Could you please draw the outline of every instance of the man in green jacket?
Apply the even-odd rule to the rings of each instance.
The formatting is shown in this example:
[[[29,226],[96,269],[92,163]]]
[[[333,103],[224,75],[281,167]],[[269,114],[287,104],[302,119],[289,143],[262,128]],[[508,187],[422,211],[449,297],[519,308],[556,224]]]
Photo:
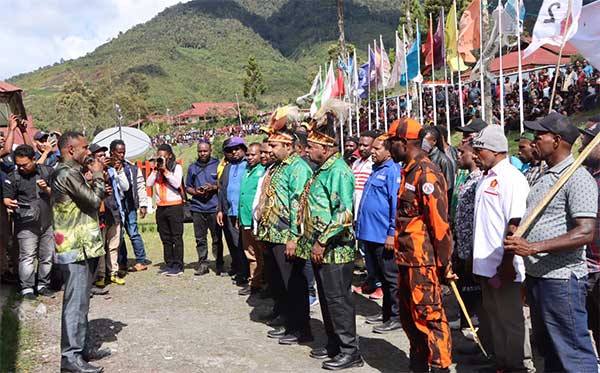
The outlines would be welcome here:
[[[308,137],[307,154],[319,166],[305,187],[301,200],[301,209],[300,218],[302,235],[298,243],[296,254],[299,258],[312,259],[323,320],[328,341],[325,347],[312,349],[310,356],[316,359],[330,359],[323,362],[322,367],[329,370],[338,370],[362,366],[363,361],[359,352],[355,318],[357,313],[351,299],[351,286],[355,254],[353,219],[354,174],[339,153],[333,129],[339,115],[328,111],[321,122],[317,113],[316,122]]]
[[[285,127],[293,112],[297,112],[297,108],[287,106],[277,110],[270,119],[269,126],[263,129],[269,134],[269,145],[277,161],[264,181],[257,214],[259,218],[258,238],[266,243],[265,264],[270,268],[268,282],[276,303],[271,317],[281,316],[284,324],[284,328],[275,328],[267,333],[270,338],[278,338],[280,344],[286,345],[312,341],[313,337],[310,328],[308,283],[303,271],[306,260],[295,256],[296,247],[300,233],[297,219],[301,195],[305,184],[312,174],[310,167],[294,150],[293,144],[296,138],[293,132]]]
[[[237,293],[244,296],[256,293],[260,290],[261,284],[263,265],[263,246],[262,242],[257,240],[253,233],[252,227],[253,223],[252,208],[259,180],[263,176],[265,171],[264,167],[260,162],[260,143],[253,143],[248,146],[248,150],[246,154],[247,166],[241,182],[241,187],[238,210],[239,226],[241,234],[242,246],[249,265],[249,273],[248,284]]]
[[[88,319],[90,292],[99,257],[105,254],[102,234],[99,226],[98,213],[102,200],[105,195],[105,183],[103,175],[103,164],[96,159],[92,159],[92,163],[89,167],[93,174],[92,179],[88,181],[84,177],[91,154],[88,142],[80,132],[66,132],[61,137],[58,143],[61,155],[61,160],[52,176],[52,203],[54,218],[54,228],[57,254],[56,261],[62,271],[65,284],[62,312],[61,339],[61,371],[76,372],[101,372],[103,368],[89,364],[85,361],[92,357],[85,344],[88,331]]]

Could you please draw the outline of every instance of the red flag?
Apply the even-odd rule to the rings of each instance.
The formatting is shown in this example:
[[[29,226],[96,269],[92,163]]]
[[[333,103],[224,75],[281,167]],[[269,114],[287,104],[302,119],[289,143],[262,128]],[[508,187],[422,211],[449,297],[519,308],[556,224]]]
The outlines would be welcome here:
[[[434,44],[433,27],[431,16],[430,15],[429,24],[429,29],[425,44],[424,43],[422,47],[422,51],[425,56],[425,66],[431,66],[434,62],[434,52],[435,48]]]
[[[344,78],[342,70],[338,68],[337,71],[337,78],[336,80],[333,88],[331,97],[339,97],[344,96],[345,92]]]

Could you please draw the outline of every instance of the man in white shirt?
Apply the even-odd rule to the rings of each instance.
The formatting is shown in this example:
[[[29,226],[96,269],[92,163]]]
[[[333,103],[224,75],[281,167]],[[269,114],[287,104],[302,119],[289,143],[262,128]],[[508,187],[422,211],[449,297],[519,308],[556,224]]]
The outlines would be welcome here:
[[[529,192],[528,182],[518,169],[512,166],[507,156],[508,142],[500,126],[487,126],[473,140],[475,163],[484,173],[478,184],[475,198],[473,272],[480,279],[482,291],[483,305],[489,316],[492,339],[495,369],[509,371],[535,371],[531,357],[531,350],[528,333],[526,332],[520,293],[521,284],[524,279],[524,264],[522,258],[504,252],[503,242],[506,236],[512,234],[516,229],[526,209],[526,199]]]

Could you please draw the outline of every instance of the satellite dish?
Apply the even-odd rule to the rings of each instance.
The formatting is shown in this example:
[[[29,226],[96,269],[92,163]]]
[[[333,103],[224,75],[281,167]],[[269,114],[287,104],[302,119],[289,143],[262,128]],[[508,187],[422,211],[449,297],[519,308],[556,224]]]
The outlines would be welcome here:
[[[103,146],[109,147],[110,143],[114,140],[120,139],[124,141],[126,145],[126,153],[125,157],[128,159],[136,158],[146,153],[151,146],[151,140],[147,134],[138,129],[130,127],[113,127],[104,130],[97,134],[93,139],[93,143]]]

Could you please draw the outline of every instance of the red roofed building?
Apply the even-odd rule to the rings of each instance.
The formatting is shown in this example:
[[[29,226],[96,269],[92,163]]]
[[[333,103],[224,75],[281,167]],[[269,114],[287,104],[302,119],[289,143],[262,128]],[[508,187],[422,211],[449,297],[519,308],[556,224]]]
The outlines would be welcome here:
[[[238,114],[237,104],[233,102],[215,103],[217,102],[200,102],[196,103],[192,103],[192,108],[183,112],[176,117],[178,122],[182,122],[195,123],[201,120],[207,120],[214,119],[218,117],[236,117]]]
[[[537,67],[549,66],[556,66],[560,49],[560,47],[549,45],[544,45],[536,50],[529,56],[521,61],[523,71],[534,69]],[[518,51],[513,51],[502,56],[503,72],[505,74],[513,73],[518,71]],[[567,42],[563,50],[560,63],[562,65],[570,63],[571,57],[578,53],[575,47]],[[500,58],[495,58],[490,65],[490,73],[499,75],[500,70]],[[524,42],[529,42],[529,38],[524,38]],[[521,57],[525,48],[522,45]]]

